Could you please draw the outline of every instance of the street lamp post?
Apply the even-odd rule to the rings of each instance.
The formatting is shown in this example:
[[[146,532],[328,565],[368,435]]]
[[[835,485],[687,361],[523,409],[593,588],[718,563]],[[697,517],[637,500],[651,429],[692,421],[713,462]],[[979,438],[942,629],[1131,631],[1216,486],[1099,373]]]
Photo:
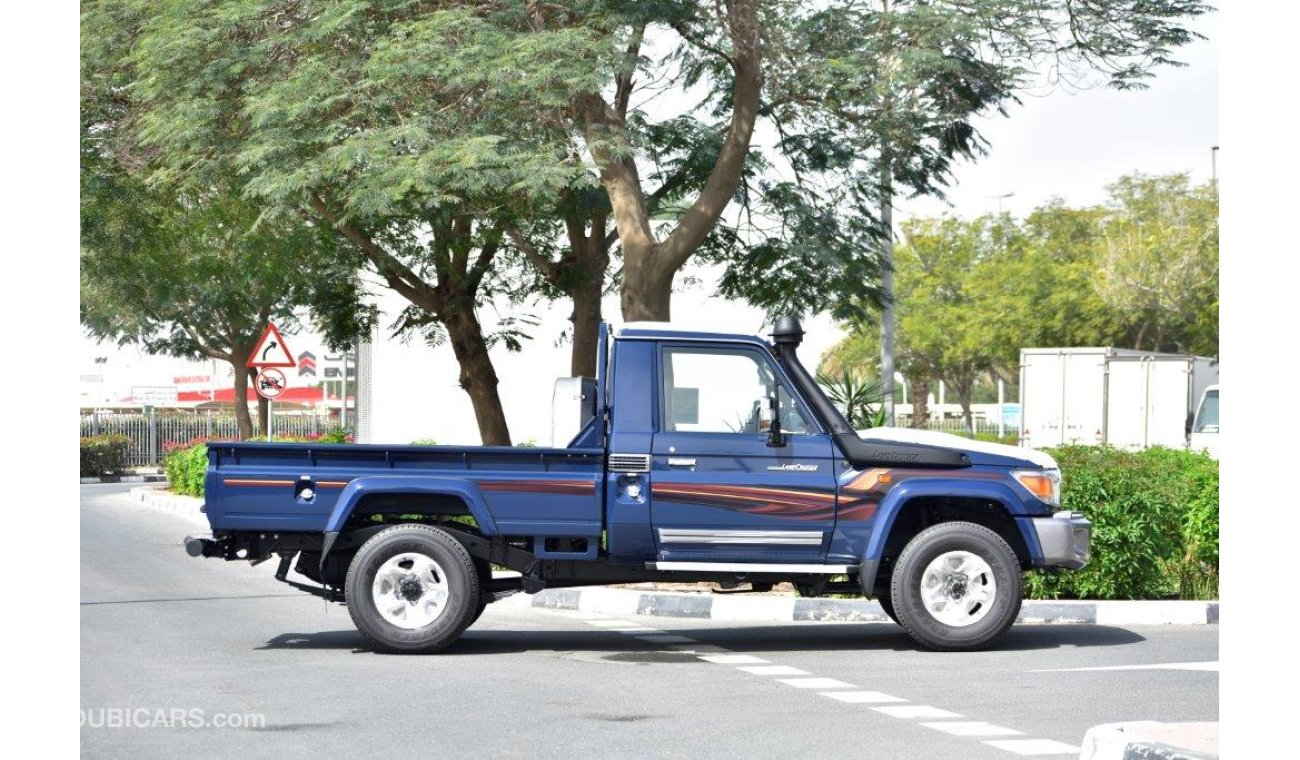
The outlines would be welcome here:
[[[999,217],[1001,216],[1003,211],[1002,202],[1005,199],[1015,195],[1014,191],[988,197],[997,201],[997,212]]]

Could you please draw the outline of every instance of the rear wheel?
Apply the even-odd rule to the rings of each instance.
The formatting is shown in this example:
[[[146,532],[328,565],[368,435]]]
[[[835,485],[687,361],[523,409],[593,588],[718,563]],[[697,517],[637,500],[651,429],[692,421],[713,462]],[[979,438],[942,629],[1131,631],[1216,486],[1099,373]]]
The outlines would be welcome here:
[[[996,532],[975,523],[950,522],[934,526],[918,534],[906,547],[895,565],[889,593],[897,622],[919,643],[930,649],[949,651],[973,650],[989,646],[1004,635],[1017,618],[1021,603],[1020,564],[1011,548]]]
[[[424,653],[438,651],[455,641],[472,621],[484,600],[478,573],[473,560],[463,546],[448,533],[432,526],[411,524],[394,526],[375,535],[361,547],[351,563],[346,580],[346,595],[350,614],[359,631],[381,651],[400,653]]]

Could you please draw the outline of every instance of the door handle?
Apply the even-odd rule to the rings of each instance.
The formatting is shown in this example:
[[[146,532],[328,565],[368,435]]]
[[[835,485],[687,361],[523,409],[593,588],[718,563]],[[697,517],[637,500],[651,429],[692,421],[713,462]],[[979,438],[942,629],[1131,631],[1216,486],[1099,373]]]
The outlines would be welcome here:
[[[668,467],[688,467],[693,468],[697,466],[697,461],[695,458],[673,457],[669,457],[667,461]]]

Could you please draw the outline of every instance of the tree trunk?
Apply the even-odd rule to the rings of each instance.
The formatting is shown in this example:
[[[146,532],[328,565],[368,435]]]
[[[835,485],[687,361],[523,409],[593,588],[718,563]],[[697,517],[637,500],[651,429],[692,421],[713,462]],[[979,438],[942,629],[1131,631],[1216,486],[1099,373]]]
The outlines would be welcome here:
[[[446,315],[444,323],[460,369],[459,380],[461,386],[470,397],[483,445],[507,446],[512,443],[497,388],[498,380],[479,321],[472,310],[458,310]]]
[[[599,330],[602,317],[601,297],[603,288],[603,270],[598,274],[590,271],[588,279],[575,288],[572,293],[573,309],[572,315],[573,329],[573,341],[571,359],[571,376],[596,377]]]
[[[930,379],[915,379],[911,385],[912,411],[910,426],[917,429],[925,428],[929,416],[928,397],[930,390]]]
[[[234,383],[234,396],[233,401],[238,430],[238,435],[241,440],[247,440],[253,437],[253,427],[246,396],[250,375],[249,371],[242,361],[231,361],[233,369]],[[236,351],[235,356],[243,355]]]
[[[573,326],[571,364],[571,376],[596,377],[599,331],[602,318],[602,300],[606,272],[609,265],[609,244],[606,238],[607,215],[603,210],[592,215],[589,235],[584,233],[584,224],[570,225],[569,236],[575,259],[569,266],[573,267],[575,276],[565,279],[571,284],[568,293],[573,303],[572,320]]]
[[[633,156],[633,145],[626,128],[625,101],[610,106],[598,92],[577,99],[576,115],[586,131],[592,156],[601,170],[601,182],[608,196],[622,249],[624,269],[621,305],[625,321],[669,321],[672,279],[711,232],[740,185],[760,104],[763,81],[761,39],[756,4],[747,0],[734,0],[726,4],[726,22],[731,48],[728,60],[734,75],[731,88],[732,110],[728,128],[711,172],[693,203],[685,209],[675,227],[662,242],[656,240],[650,225],[650,213]]]
[[[973,436],[975,432],[972,409],[971,410],[974,384],[974,376],[963,377],[952,383],[954,393],[957,397],[966,430]]]
[[[672,285],[676,270],[665,272],[660,271],[649,256],[628,255],[628,249],[624,245],[624,271],[621,304],[622,315],[625,321],[653,321],[666,322],[671,320],[670,308]]]

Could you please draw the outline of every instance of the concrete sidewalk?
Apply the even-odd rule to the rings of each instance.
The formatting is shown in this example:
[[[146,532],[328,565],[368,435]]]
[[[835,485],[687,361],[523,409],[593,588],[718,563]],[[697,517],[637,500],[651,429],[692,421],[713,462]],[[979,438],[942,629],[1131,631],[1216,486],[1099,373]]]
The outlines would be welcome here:
[[[116,476],[92,477],[80,477],[80,484],[84,485],[95,484],[138,483],[145,483],[166,482],[166,476],[162,474],[148,473],[142,474],[135,474]]]
[[[595,586],[569,589],[548,589],[527,598],[529,606],[618,615],[632,614],[732,621],[771,622],[817,621],[882,622],[890,620],[876,601],[863,599],[801,598],[792,595],[665,591],[650,589]],[[1026,623],[1121,625],[1183,625],[1216,624],[1220,621],[1218,601],[1071,601],[1025,600],[1018,622]],[[140,502],[189,517],[206,527],[207,521],[201,511],[202,499],[177,495],[155,486],[132,488],[131,496]]]
[[[1125,723],[1105,724],[1090,729],[1085,736],[1079,757],[1083,760],[1207,760],[1219,757],[1219,722],[1179,723],[1162,723],[1151,720]]]
[[[531,606],[617,615],[641,615],[758,622],[828,621],[881,622],[890,620],[876,601],[863,599],[835,599],[753,594],[688,593],[605,587],[585,587],[570,589],[547,589],[532,597]],[[1218,624],[1218,601],[1047,601],[1025,600],[1018,622],[1031,623],[1121,625]]]

